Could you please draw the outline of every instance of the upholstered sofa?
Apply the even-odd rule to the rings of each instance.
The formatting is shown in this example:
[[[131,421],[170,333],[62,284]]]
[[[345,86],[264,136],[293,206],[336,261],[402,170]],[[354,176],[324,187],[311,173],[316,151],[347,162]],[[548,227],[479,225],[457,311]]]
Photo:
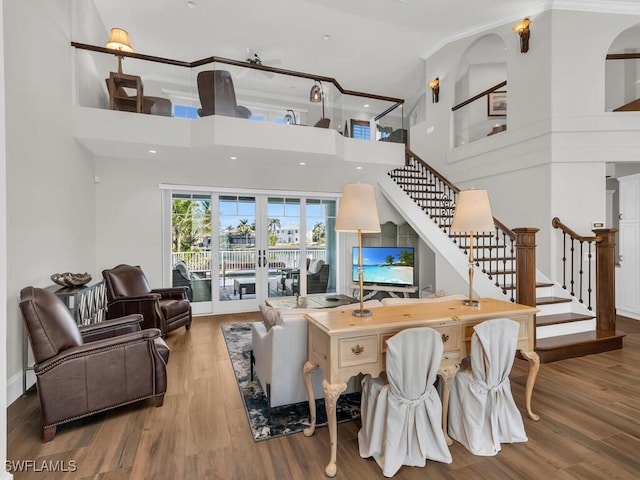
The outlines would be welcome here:
[[[303,367],[307,359],[307,321],[304,317],[305,313],[318,312],[318,309],[276,309],[262,305],[260,307],[264,321],[252,323],[252,335],[253,355],[255,363],[254,372],[267,396],[270,407],[281,406],[308,400],[303,375]],[[316,398],[323,398],[322,373],[319,369],[313,375],[314,391]],[[373,308],[383,305],[377,300],[363,302],[364,308]],[[347,392],[358,390],[357,378],[353,377],[349,383]],[[359,309],[360,303],[355,303],[334,308],[344,310]]]

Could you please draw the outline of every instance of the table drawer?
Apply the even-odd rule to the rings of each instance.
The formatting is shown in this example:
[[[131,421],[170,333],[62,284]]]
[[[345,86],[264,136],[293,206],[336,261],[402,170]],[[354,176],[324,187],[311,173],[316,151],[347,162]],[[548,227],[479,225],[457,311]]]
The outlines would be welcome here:
[[[460,349],[461,341],[461,331],[460,327],[456,326],[450,327],[435,327],[434,330],[441,334],[441,338],[443,342],[443,348],[444,352],[451,352],[456,351]]]
[[[341,339],[338,343],[339,363],[339,368],[377,362],[378,358],[377,346],[377,335]]]

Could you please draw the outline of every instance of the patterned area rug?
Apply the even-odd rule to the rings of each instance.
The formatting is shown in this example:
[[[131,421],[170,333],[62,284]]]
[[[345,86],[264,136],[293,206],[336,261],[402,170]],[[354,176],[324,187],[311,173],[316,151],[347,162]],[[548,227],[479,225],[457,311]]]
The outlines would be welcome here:
[[[250,373],[251,329],[250,323],[221,325],[222,331],[230,357],[240,392],[242,396],[253,437],[255,441],[265,440],[300,432],[309,425],[309,412],[308,403],[304,402],[272,408],[270,418],[267,414],[268,409],[266,396],[256,376],[251,382]],[[338,423],[351,421],[360,417],[360,392],[340,396],[336,410]],[[316,427],[327,425],[325,406],[323,399],[317,399],[316,404],[317,418]]]

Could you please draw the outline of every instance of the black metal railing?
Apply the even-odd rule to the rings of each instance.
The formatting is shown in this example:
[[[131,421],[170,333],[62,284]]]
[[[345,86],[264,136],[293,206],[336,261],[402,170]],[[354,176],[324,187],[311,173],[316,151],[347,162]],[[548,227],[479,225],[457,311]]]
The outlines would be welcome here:
[[[427,164],[414,153],[407,149],[404,167],[392,170],[389,175],[414,201],[425,213],[466,254],[469,247],[469,233],[451,232],[451,225],[455,206],[460,189]],[[494,217],[495,232],[474,234],[474,264],[495,283],[512,302],[516,300],[516,264],[515,233]]]

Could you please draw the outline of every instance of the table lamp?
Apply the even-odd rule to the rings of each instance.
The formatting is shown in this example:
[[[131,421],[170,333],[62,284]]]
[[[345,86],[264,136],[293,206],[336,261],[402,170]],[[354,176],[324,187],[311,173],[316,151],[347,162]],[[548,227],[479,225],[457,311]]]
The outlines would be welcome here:
[[[110,32],[109,38],[107,43],[106,48],[120,52],[134,53],[129,37],[128,32],[120,28],[112,28]],[[123,56],[116,53],[116,55],[118,58],[118,73],[122,75],[122,62]]]
[[[469,232],[469,266],[468,270],[469,278],[469,292],[468,299],[462,301],[463,304],[469,306],[479,306],[481,302],[473,299],[473,280],[474,268],[473,245],[474,233],[483,232],[492,232],[495,228],[488,194],[486,190],[481,190],[472,189],[459,192],[454,212],[453,221],[451,227],[452,232]]]
[[[358,236],[358,262],[359,296],[360,306],[359,310],[353,310],[352,315],[358,317],[366,317],[371,316],[371,311],[363,309],[363,271],[362,248],[362,233],[377,233],[381,231],[379,221],[374,189],[372,185],[357,183],[344,185],[335,227],[335,232],[355,232]]]

